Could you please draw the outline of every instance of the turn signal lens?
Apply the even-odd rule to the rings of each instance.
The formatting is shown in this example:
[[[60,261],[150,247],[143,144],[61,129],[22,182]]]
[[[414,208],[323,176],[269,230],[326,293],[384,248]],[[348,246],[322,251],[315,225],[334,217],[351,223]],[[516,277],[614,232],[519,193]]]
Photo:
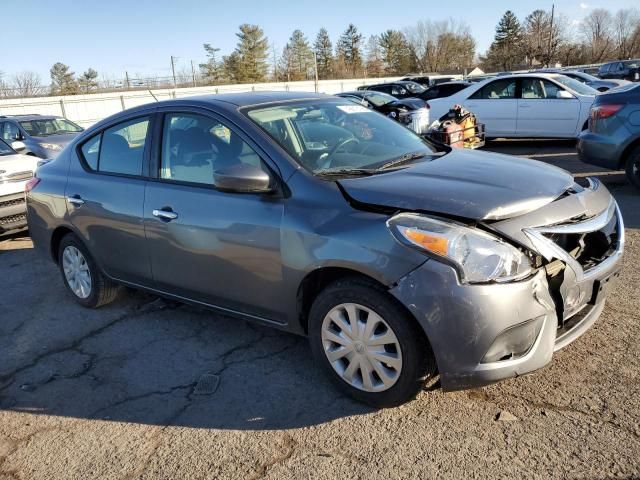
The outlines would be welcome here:
[[[416,244],[416,245],[441,256],[446,256],[448,251],[448,239],[411,228],[405,228],[403,232],[402,232],[406,238]],[[402,227],[400,227],[401,231]]]
[[[40,183],[40,179],[34,176],[34,177],[27,181],[25,185],[24,190],[25,194],[26,194],[32,190],[36,186]]]
[[[592,119],[601,119],[611,117],[624,107],[624,105],[618,104],[612,104],[608,105],[603,105],[592,107],[590,114]]]

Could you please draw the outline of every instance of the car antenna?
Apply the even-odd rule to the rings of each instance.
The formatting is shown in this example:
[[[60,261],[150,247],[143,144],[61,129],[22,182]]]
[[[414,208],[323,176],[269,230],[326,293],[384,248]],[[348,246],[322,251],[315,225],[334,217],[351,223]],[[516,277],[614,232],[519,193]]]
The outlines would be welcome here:
[[[148,91],[152,97],[153,97],[156,102],[159,102],[158,98],[155,96],[151,90],[152,89],[148,89]]]

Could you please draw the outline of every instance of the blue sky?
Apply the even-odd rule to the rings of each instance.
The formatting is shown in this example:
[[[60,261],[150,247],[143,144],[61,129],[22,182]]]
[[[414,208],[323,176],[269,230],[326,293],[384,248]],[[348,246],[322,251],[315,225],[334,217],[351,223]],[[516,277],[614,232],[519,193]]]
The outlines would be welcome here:
[[[361,0],[357,2],[344,0],[270,0],[266,1],[246,0],[231,2],[196,0],[113,0],[108,1],[52,0],[0,0],[0,10],[13,13],[4,19],[0,28],[0,41],[8,54],[0,58],[0,68],[7,76],[18,71],[31,70],[39,72],[45,84],[49,82],[48,70],[53,63],[60,61],[69,65],[79,74],[91,66],[102,75],[120,79],[127,70],[132,78],[138,74],[170,76],[170,55],[178,56],[178,68],[186,68],[192,59],[197,63],[205,59],[202,43],[211,43],[227,54],[235,47],[237,27],[242,23],[258,23],[276,47],[281,48],[295,28],[301,28],[311,41],[321,26],[326,27],[334,41],[351,21],[367,36],[390,28],[401,29],[420,20],[438,20],[454,17],[467,23],[478,44],[478,51],[483,52],[491,42],[495,26],[504,11],[511,8],[521,19],[536,8],[550,9],[552,1],[501,1],[483,0],[433,1]],[[590,9],[601,5],[584,1],[555,0],[556,10],[566,15],[569,21],[579,21]],[[638,0],[609,0],[603,5],[612,10],[636,6]]]

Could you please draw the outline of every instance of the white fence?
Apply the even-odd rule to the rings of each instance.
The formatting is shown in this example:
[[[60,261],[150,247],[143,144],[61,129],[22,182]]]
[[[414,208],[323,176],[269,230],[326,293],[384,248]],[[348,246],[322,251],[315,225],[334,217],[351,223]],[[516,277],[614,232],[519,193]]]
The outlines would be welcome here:
[[[148,90],[67,96],[26,98],[0,100],[0,115],[32,114],[55,115],[63,116],[85,127],[122,110],[136,106],[162,100],[196,95],[254,91],[276,91],[317,92],[331,94],[354,90],[363,85],[396,80],[400,77],[388,78],[357,79],[341,80],[324,80],[316,82],[310,81],[279,83],[240,84],[203,87],[153,90],[151,94]]]

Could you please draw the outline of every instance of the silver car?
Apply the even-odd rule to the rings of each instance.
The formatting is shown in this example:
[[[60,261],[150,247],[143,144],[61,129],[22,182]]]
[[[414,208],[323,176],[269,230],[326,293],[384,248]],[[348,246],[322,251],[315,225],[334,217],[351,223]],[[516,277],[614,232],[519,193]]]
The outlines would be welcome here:
[[[624,230],[619,209],[606,188],[594,179],[580,185],[565,171],[532,160],[435,146],[387,117],[345,99],[314,94],[257,92],[178,99],[139,107],[114,115],[83,132],[54,160],[40,167],[27,192],[28,222],[34,245],[55,261],[72,299],[91,309],[111,302],[122,284],[309,337],[312,353],[336,384],[357,399],[381,407],[398,405],[414,397],[426,380],[439,374],[443,390],[470,388],[531,372],[548,364],[554,353],[579,337],[598,319],[619,269],[624,243]]]

